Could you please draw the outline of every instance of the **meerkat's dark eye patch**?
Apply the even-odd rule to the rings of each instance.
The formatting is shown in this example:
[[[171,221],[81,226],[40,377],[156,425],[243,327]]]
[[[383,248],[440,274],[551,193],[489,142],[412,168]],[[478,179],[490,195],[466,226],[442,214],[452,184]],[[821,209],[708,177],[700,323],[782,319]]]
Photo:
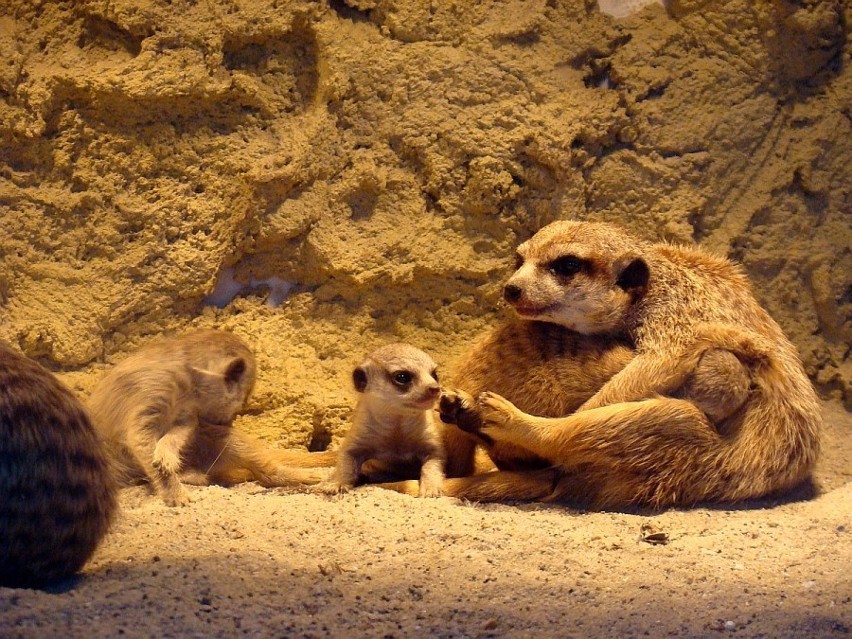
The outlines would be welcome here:
[[[585,269],[587,265],[586,261],[574,255],[565,255],[557,258],[547,264],[547,268],[554,274],[561,277],[570,277]]]
[[[516,253],[515,256],[514,265],[514,269],[516,270],[520,269],[524,262],[525,261],[523,257],[520,253]]]
[[[391,381],[397,386],[401,388],[406,388],[411,385],[415,375],[408,371],[397,371],[391,374]]]
[[[431,372],[431,375],[435,381],[439,381],[439,378],[437,369],[433,369]]]

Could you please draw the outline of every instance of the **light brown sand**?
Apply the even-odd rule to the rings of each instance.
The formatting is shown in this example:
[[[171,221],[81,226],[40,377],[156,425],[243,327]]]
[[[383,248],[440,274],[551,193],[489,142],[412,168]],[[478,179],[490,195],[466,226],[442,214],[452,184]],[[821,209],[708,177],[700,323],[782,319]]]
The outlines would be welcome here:
[[[828,406],[827,450],[817,478],[823,488],[813,499],[804,490],[787,500],[659,513],[590,513],[556,505],[470,505],[450,498],[416,499],[368,486],[339,497],[289,493],[248,484],[234,488],[191,488],[194,502],[186,508],[168,508],[142,487],[123,490],[121,520],[79,580],[67,583],[63,592],[0,589],[0,636],[7,637],[402,637],[715,637],[843,637],[852,631],[852,467],[849,416]],[[663,532],[668,543],[654,545],[642,539]]]

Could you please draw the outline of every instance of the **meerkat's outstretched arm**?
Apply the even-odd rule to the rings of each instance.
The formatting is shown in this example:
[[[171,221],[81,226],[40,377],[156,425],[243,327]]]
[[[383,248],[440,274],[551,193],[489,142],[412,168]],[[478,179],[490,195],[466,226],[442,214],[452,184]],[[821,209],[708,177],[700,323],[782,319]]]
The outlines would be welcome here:
[[[155,482],[167,505],[183,505],[187,503],[189,498],[181,484],[180,475],[183,466],[182,453],[197,427],[197,421],[189,420],[184,423],[176,423],[155,443],[151,464],[155,474]]]
[[[361,465],[367,457],[362,455],[357,455],[354,451],[344,448],[340,453],[333,473],[330,482],[325,488],[328,492],[343,492],[354,487],[358,480]]]

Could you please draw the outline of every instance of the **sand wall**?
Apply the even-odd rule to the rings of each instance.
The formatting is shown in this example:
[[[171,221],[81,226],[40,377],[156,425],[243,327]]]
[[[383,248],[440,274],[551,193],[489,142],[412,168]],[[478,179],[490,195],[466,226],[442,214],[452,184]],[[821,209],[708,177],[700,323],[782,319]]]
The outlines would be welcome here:
[[[755,282],[757,295],[800,348],[807,369],[822,393],[850,405],[852,309],[852,226],[850,220],[852,117],[848,3],[836,1],[673,0],[618,19],[599,12],[593,0],[442,1],[122,0],[47,2],[5,0],[0,11],[0,334],[85,394],[106,367],[155,334],[195,326],[224,326],[246,337],[258,353],[262,373],[245,426],[285,445],[322,445],[342,430],[351,404],[348,371],[366,349],[390,338],[412,340],[445,364],[500,312],[500,283],[510,269],[513,247],[550,220],[569,218],[617,221],[647,238],[697,242],[742,262]]]

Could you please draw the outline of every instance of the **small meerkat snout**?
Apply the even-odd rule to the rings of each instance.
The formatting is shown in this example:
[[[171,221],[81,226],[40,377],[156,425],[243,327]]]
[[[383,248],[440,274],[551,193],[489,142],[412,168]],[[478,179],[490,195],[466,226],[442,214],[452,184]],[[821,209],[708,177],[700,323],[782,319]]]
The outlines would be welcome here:
[[[509,283],[504,286],[503,296],[505,300],[510,303],[514,303],[520,300],[522,296],[523,292],[522,288],[514,284]]]

